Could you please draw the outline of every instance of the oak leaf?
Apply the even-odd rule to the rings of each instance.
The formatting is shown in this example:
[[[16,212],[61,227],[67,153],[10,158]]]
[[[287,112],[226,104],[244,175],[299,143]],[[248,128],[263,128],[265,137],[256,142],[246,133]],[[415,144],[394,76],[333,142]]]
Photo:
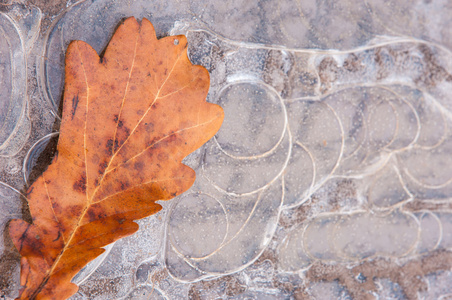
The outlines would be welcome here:
[[[152,24],[144,18],[140,24],[133,18],[128,18],[118,27],[102,58],[86,42],[74,41],[68,46],[66,57],[63,113],[56,155],[47,169],[29,188],[27,196],[33,224],[17,219],[10,222],[9,229],[10,235],[21,256],[21,289],[19,299],[65,299],[77,292],[78,287],[70,281],[85,265],[104,251],[103,247],[138,230],[138,225],[133,221],[156,213],[162,207],[154,201],[171,199],[187,190],[194,183],[195,171],[181,163],[184,157],[201,146],[217,132],[223,120],[223,110],[219,106],[205,102],[209,86],[209,74],[205,68],[191,64],[187,56],[187,39],[183,36],[174,36],[157,39]]]

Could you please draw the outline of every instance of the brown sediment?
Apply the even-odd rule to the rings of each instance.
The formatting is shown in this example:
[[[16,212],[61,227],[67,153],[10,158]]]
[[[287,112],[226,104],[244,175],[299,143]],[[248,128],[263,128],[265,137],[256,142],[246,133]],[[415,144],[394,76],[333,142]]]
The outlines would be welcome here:
[[[363,262],[359,265],[350,269],[345,265],[340,264],[334,265],[330,265],[319,262],[314,263],[306,273],[306,277],[309,282],[330,281],[337,281],[346,288],[354,299],[376,299],[370,292],[377,292],[377,287],[375,283],[375,279],[380,278],[387,278],[401,287],[407,299],[418,299],[418,292],[426,291],[428,287],[427,283],[424,278],[426,275],[441,271],[452,270],[452,252],[445,250],[438,250],[425,255],[411,260],[402,265],[398,264],[396,260],[387,258],[377,258]]]

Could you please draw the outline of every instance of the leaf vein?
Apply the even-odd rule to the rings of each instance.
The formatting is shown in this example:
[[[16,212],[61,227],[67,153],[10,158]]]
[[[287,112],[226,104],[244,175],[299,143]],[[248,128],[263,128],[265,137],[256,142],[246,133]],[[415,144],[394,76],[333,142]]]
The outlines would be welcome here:
[[[88,169],[87,151],[86,147],[87,143],[86,139],[87,133],[86,135],[88,117],[89,107],[89,87],[86,72],[78,42],[76,44],[81,63],[82,68],[85,80],[86,90],[86,107],[84,125],[84,135],[83,133],[84,141],[83,147],[85,162],[85,178],[86,176],[85,186],[87,187],[89,186]],[[88,204],[90,200],[89,201],[88,189],[86,189],[86,195]]]
[[[116,156],[117,152],[118,154],[122,148],[129,140],[143,120],[155,103],[159,97],[159,95],[164,86],[171,75],[174,69],[180,58],[183,54],[183,50],[177,58],[170,72],[167,77],[158,91],[157,95],[154,98],[154,100],[146,111],[137,123],[136,125],[130,133],[129,135],[123,143],[123,144],[119,146],[118,150],[114,153],[109,162],[108,166],[110,166]],[[109,170],[109,167],[107,167],[106,170]]]
[[[44,174],[42,174],[42,178],[43,180],[46,193],[47,197],[48,200],[54,217],[57,223],[60,223],[58,217],[57,217],[53,207],[53,204],[50,197],[48,190],[48,188]]]
[[[153,147],[164,140],[174,135],[185,131],[188,130],[194,129],[204,125],[208,124],[217,119],[217,117],[213,118],[208,121],[189,127],[184,128],[165,136],[160,139],[152,144],[146,147],[145,149],[134,156],[119,164],[115,167],[107,171],[106,174],[107,174],[113,171],[123,165],[126,164],[132,160],[143,154],[149,149]]]
[[[114,145],[116,138],[118,127],[122,113],[124,105],[128,91],[132,73],[134,68],[137,51],[139,35],[139,32],[138,32],[135,43],[134,52],[133,59],[132,57],[132,62],[126,85],[123,98],[121,104],[120,110],[116,121],[116,125],[114,134],[113,139],[113,145]],[[111,152],[114,153],[114,151]],[[110,162],[111,164],[111,159]]]
[[[159,96],[158,99],[162,99],[170,96],[179,92],[183,90],[189,86],[194,82],[195,82],[195,79],[192,80],[187,84],[179,89],[176,90],[163,96]]]
[[[104,198],[94,203],[100,203],[109,199],[110,198],[122,193],[124,193],[132,189],[152,183],[162,182],[179,179],[183,179],[185,177],[175,177],[171,178],[167,178],[158,180],[153,180],[149,181],[134,185],[126,189],[119,191]]]

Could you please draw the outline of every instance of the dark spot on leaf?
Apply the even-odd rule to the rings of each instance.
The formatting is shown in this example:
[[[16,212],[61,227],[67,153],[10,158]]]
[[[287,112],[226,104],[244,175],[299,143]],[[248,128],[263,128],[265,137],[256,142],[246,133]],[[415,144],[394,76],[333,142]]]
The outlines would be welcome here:
[[[162,152],[158,154],[158,158],[160,161],[167,160],[168,160],[168,154],[163,152]]]
[[[97,217],[95,213],[92,209],[91,209],[87,211],[88,217],[90,222],[94,221],[94,219],[95,221]]]
[[[146,147],[148,148],[154,146],[154,144],[161,138],[159,137],[154,137],[152,140],[147,143]]]
[[[158,109],[159,105],[160,106],[159,102],[155,102],[152,106],[151,109],[155,110]]]
[[[128,188],[129,187],[129,183],[127,182],[120,182],[121,189],[124,190]]]
[[[74,183],[73,188],[74,190],[78,192],[85,193],[86,191],[86,178],[83,174],[82,176],[79,180]]]
[[[134,168],[138,171],[142,171],[144,167],[144,163],[141,161],[137,161],[136,163],[135,161]]]
[[[123,121],[121,120],[119,120],[118,125],[119,128],[123,127]]]
[[[52,202],[52,206],[54,211],[58,213],[62,212],[61,211],[61,207],[58,202]]]
[[[56,239],[53,240],[53,242],[54,242],[60,239],[61,235],[61,233],[62,232],[58,231],[58,237],[57,235]]]
[[[73,97],[72,102],[71,117],[71,119],[72,121],[76,112],[77,107],[79,102],[79,98],[77,94],[76,96]]]
[[[128,136],[126,137],[130,136],[130,132],[129,128],[125,127],[121,127],[121,128],[125,134],[125,136]]]
[[[69,207],[70,214],[75,217],[79,216],[82,210],[82,208],[78,205],[74,205]]]
[[[99,164],[99,168],[98,172],[100,175],[104,174],[105,169],[109,166],[108,165],[106,161],[102,162],[104,163]]]
[[[152,123],[145,123],[146,127],[145,127],[147,132],[150,133],[154,132],[154,124]]]
[[[108,139],[106,145],[106,154],[110,154],[112,153],[113,145],[113,141],[112,139]]]

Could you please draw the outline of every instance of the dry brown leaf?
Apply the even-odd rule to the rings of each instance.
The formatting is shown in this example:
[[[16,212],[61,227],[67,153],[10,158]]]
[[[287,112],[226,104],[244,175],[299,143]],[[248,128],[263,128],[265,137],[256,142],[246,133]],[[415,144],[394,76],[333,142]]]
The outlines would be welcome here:
[[[19,299],[65,299],[77,292],[78,287],[70,281],[85,265],[103,252],[102,247],[137,231],[138,225],[132,221],[154,214],[162,208],[155,200],[168,200],[186,191],[194,183],[195,171],[180,162],[184,157],[201,146],[217,132],[223,120],[223,111],[219,106],[205,102],[209,86],[209,74],[205,68],[191,64],[187,56],[187,42],[184,36],[167,37],[157,40],[152,24],[144,18],[140,25],[134,18],[128,18],[118,28],[101,59],[89,44],[79,41],[72,42],[67,49],[63,115],[56,155],[46,171],[29,188],[27,196],[33,224],[20,220],[12,220],[9,227],[10,235],[21,255],[21,290]]]

